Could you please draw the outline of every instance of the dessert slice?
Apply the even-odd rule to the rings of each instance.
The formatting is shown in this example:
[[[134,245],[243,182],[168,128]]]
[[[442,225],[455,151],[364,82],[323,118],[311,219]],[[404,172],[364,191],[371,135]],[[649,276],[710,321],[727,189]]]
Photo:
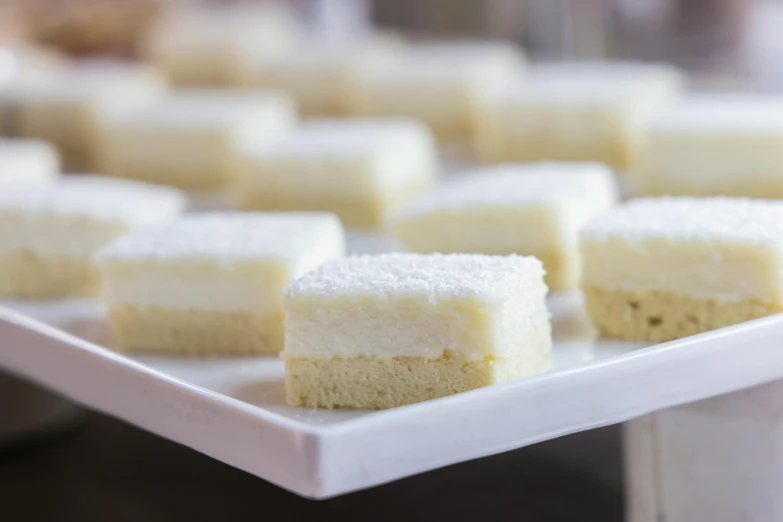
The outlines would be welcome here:
[[[285,92],[294,98],[302,114],[306,116],[337,117],[349,115],[348,88],[351,80],[362,67],[391,59],[399,52],[402,45],[391,37],[376,35],[361,39],[344,41],[331,41],[305,40],[275,52],[266,53],[248,60],[248,64],[240,69],[236,82],[238,86],[274,89]]]
[[[4,42],[4,55],[7,59],[3,62],[9,65],[3,67],[4,72],[0,80],[0,136],[12,137],[16,135],[18,131],[17,114],[19,102],[24,95],[29,89],[40,87],[50,82],[56,82],[58,75],[65,66],[65,58],[51,48],[27,44],[11,44]]]
[[[0,190],[15,188],[44,186],[53,183],[59,175],[59,159],[56,149],[47,142],[34,140],[0,139]]]
[[[254,210],[321,210],[335,212],[346,226],[378,227],[390,212],[430,187],[437,176],[438,160],[434,142],[424,126],[414,121],[395,119],[357,120],[322,120],[306,124],[287,138],[255,147],[248,151],[243,161],[237,192],[244,208]]]
[[[285,293],[285,333],[286,397],[291,405],[315,407],[389,408],[449,395],[549,370],[551,363],[551,328],[545,302],[546,289],[541,262],[532,257],[461,254],[384,254],[375,256],[361,256],[330,262],[296,280]]]
[[[639,192],[649,195],[722,195],[767,198],[783,198],[783,96],[737,95],[702,95],[689,97],[651,121],[646,134],[640,162],[634,169]]]
[[[664,341],[675,339],[783,311],[783,204],[775,201],[722,198],[663,198],[634,200],[595,219],[581,231],[581,247],[584,264],[582,283],[587,309],[594,325],[605,335],[640,340]]]
[[[173,218],[183,210],[186,202],[184,196],[176,190],[138,183],[108,179],[95,176],[79,176],[73,175],[47,187],[27,188],[0,191],[0,295],[15,297],[55,297],[96,295],[99,289],[100,277],[91,260],[95,251],[117,237],[135,228],[161,222]]]
[[[164,94],[166,89],[165,82],[157,72],[147,67],[116,62],[101,62],[95,61],[71,67],[58,75],[55,81],[33,86],[26,90],[17,101],[16,120],[18,135],[50,141],[58,148],[66,169],[70,171],[97,171],[96,158],[103,123],[107,118],[143,107]]]
[[[231,6],[190,2],[172,10],[158,21],[149,33],[145,45],[145,53],[152,63],[163,72],[177,86],[202,86],[223,87],[232,85],[238,70],[242,69],[247,60],[256,56],[261,56],[287,46],[298,36],[299,30],[295,15],[275,2],[233,2]]]
[[[598,161],[619,169],[627,169],[638,155],[644,123],[655,111],[669,104],[679,95],[683,84],[680,72],[669,66],[628,63],[601,64],[593,63],[542,64],[531,69],[530,74],[491,100],[490,107],[480,127],[479,152],[486,160],[495,162],[568,161]]]
[[[226,91],[195,90],[176,93],[162,99],[146,108],[109,119],[106,123],[100,150],[100,170],[108,175],[160,183],[193,190],[223,189],[234,182],[238,171],[241,151],[246,147],[274,139],[287,132],[294,125],[295,111],[289,98],[281,94],[259,91],[238,92]]]
[[[396,59],[371,64],[361,69],[351,83],[349,103],[353,113],[368,116],[400,116],[414,118],[425,122],[440,140],[453,143],[472,144],[489,99],[524,68],[524,57],[520,49],[510,42],[458,42],[427,44],[412,47]]]
[[[109,306],[111,326],[118,346],[127,350],[150,350],[175,353],[202,354],[277,354],[283,347],[283,289],[291,280],[327,260],[342,256],[344,248],[344,233],[335,215],[322,213],[206,213],[193,215],[156,227],[149,227],[119,239],[101,251],[97,257],[104,281],[104,294]]]
[[[580,267],[578,231],[585,222],[616,203],[616,191],[612,172],[604,165],[585,163],[541,163],[525,165],[505,165],[485,168],[468,177],[446,184],[406,207],[392,218],[389,227],[392,234],[407,250],[420,253],[437,252],[445,253],[458,252],[506,255],[513,253],[536,256],[545,264],[547,285],[555,291],[574,287],[578,284]]]

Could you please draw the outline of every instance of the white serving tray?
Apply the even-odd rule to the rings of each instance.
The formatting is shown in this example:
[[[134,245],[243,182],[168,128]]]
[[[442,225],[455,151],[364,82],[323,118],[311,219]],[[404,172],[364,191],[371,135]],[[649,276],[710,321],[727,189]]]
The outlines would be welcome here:
[[[550,300],[555,336],[555,369],[549,373],[425,403],[379,412],[314,410],[288,407],[283,400],[283,363],[273,358],[184,359],[149,355],[128,357],[112,352],[102,306],[98,301],[74,300],[55,302],[0,302],[0,366],[84,404],[182,444],[307,497],[325,498],[372,486],[447,465],[505,451],[590,428],[621,422],[653,411],[783,378],[783,314],[687,339],[646,348],[627,342],[595,340],[583,312],[578,292],[551,296]],[[384,239],[352,236],[350,250],[369,251],[387,249]]]

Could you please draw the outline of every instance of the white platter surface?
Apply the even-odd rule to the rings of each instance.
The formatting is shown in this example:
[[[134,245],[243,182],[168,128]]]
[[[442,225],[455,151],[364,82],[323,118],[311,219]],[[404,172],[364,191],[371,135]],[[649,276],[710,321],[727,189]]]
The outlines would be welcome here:
[[[448,465],[510,450],[579,431],[625,421],[652,412],[783,378],[783,314],[670,343],[653,346],[596,338],[584,313],[578,292],[551,295],[548,301],[553,322],[555,368],[548,373],[424,403],[380,412],[317,410],[290,407],[285,404],[283,363],[275,358],[186,358],[114,353],[102,303],[93,300],[35,301],[0,301],[0,366],[81,403],[187,446],[308,498],[326,498],[373,486]],[[396,249],[386,238],[375,234],[349,233],[349,253],[371,253]],[[193,200],[191,211],[229,209],[232,205],[225,197],[208,195]],[[472,164],[457,154],[446,170],[449,178]]]
[[[415,405],[380,412],[317,410],[288,407],[283,400],[283,364],[274,358],[180,358],[149,355],[122,355],[112,351],[102,303],[88,299],[51,302],[0,301],[0,365],[78,402],[185,445],[307,497],[325,498],[376,485],[436,468],[525,446],[566,434],[623,421],[654,411],[737,390],[783,377],[783,314],[674,342],[648,347],[633,343],[596,339],[584,314],[578,292],[550,295],[549,303],[555,334],[555,369],[549,373]],[[385,251],[389,246],[380,236],[351,234],[349,251]]]

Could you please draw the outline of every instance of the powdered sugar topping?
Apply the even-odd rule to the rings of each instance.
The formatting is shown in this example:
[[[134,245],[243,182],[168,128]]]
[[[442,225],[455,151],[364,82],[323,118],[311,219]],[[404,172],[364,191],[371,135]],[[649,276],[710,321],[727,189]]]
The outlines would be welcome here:
[[[771,130],[783,133],[783,96],[775,95],[707,93],[689,96],[651,121],[652,131],[687,131],[700,132],[723,131],[736,133],[756,130],[764,132]]]
[[[390,253],[388,254],[355,256],[329,262],[297,279],[287,291],[288,295],[315,295],[325,299],[354,295],[390,296],[395,295],[422,295],[434,299],[445,295],[456,296],[476,296],[488,298],[506,298],[522,286],[540,284],[544,274],[543,266],[538,259],[528,256],[491,256],[476,254],[428,254]]]
[[[49,186],[32,188],[21,188],[0,192],[0,213],[58,214],[76,216],[83,216],[94,219],[120,222],[129,226],[137,226],[160,222],[174,217],[183,211],[187,202],[184,193],[176,189],[137,182],[87,175],[70,175]]]
[[[493,206],[515,206],[554,202],[579,205],[585,198],[599,198],[609,204],[616,199],[616,190],[611,170],[602,164],[594,163],[557,163],[543,162],[538,164],[502,165],[470,171],[465,178],[449,182],[403,209],[395,218],[404,219],[446,209],[460,209]]]
[[[342,226],[334,214],[313,212],[266,213],[215,212],[189,215],[168,223],[140,230],[116,240],[99,254],[100,259],[136,260],[141,259],[180,259],[203,258],[220,261],[244,260],[261,258],[296,259],[308,255],[313,246],[328,237],[343,236]]]
[[[660,238],[672,241],[723,241],[774,246],[783,250],[783,201],[761,200],[719,197],[703,198],[677,197],[637,199],[595,218],[582,231],[583,240],[600,241],[617,238],[630,242],[637,242],[652,238]]]

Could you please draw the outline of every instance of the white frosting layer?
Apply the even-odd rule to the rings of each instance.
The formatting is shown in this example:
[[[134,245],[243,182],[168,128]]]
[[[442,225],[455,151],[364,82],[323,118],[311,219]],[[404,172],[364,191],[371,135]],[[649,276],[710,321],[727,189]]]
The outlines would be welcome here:
[[[683,82],[683,76],[679,70],[667,65],[626,62],[607,63],[593,62],[569,62],[553,64],[540,64],[531,68],[530,74],[511,87],[506,95],[510,101],[520,103],[580,104],[601,103],[620,104],[632,98],[654,94],[660,91],[679,90]]]
[[[721,133],[729,133],[734,134],[752,132],[766,133],[783,131],[783,96],[775,95],[711,93],[691,95],[650,121],[650,132],[689,132],[702,134]]]
[[[764,187],[781,183],[780,179],[783,172],[783,96],[713,94],[692,96],[651,121],[646,137],[644,151],[636,168],[643,189],[647,186],[656,193],[688,194],[731,194],[764,195]],[[754,184],[760,184],[762,188],[754,190]]]
[[[0,252],[16,252],[27,249],[53,255],[86,256],[116,236],[126,232],[130,229],[171,219],[183,211],[186,203],[186,197],[178,190],[135,182],[90,176],[79,176],[71,175],[47,187],[14,189],[0,192]]]
[[[296,280],[286,291],[286,345],[283,356],[328,359],[335,357],[410,357],[439,358],[447,351],[453,356],[467,360],[482,360],[488,356],[504,357],[507,350],[519,349],[505,337],[515,339],[515,328],[526,331],[548,328],[548,315],[545,306],[546,287],[541,263],[536,258],[515,256],[385,254],[376,256],[358,256],[330,262]]]
[[[407,249],[418,252],[471,252],[502,253],[506,252],[535,253],[562,251],[575,251],[578,243],[578,230],[588,219],[614,205],[618,197],[612,171],[604,165],[592,163],[540,163],[519,165],[501,165],[470,172],[469,176],[446,182],[437,189],[405,208],[390,219],[389,228],[395,236]]]
[[[505,140],[508,148],[529,146],[528,140],[557,143],[565,148],[609,144],[635,150],[648,120],[661,108],[671,103],[680,95],[683,86],[682,75],[672,67],[629,63],[599,64],[589,62],[540,65],[532,69],[530,74],[491,101],[491,118],[501,141]]]
[[[118,115],[108,121],[105,153],[109,162],[126,163],[142,170],[144,165],[152,165],[153,169],[161,169],[161,164],[192,165],[197,169],[214,164],[214,171],[224,171],[226,163],[241,151],[280,137],[288,133],[295,124],[296,118],[294,104],[287,95],[265,91],[226,91],[193,90],[177,92],[144,109]]]
[[[293,104],[289,97],[281,93],[270,91],[235,91],[196,89],[176,92],[143,109],[117,117],[111,122],[114,126],[135,128],[156,127],[172,128],[197,126],[216,127],[230,127],[255,118],[276,118],[292,120],[294,112]]]
[[[411,120],[388,118],[383,119],[319,120],[302,125],[299,130],[278,141],[268,142],[249,151],[244,182],[253,190],[264,191],[273,189],[277,193],[296,195],[332,195],[336,197],[371,196],[385,190],[403,190],[429,184],[438,173],[437,149],[429,132],[421,123]]]
[[[43,84],[37,84],[24,92],[21,100],[23,108],[30,104],[36,105],[45,104],[83,104],[97,107],[111,114],[115,111],[131,107],[139,107],[164,94],[167,87],[164,78],[155,70],[149,67],[114,61],[94,60],[80,63],[62,71],[57,76],[57,80]]]
[[[641,242],[651,237],[658,237],[672,241],[704,242],[719,241],[767,246],[783,249],[783,201],[760,200],[716,197],[706,198],[665,197],[636,199],[594,219],[585,228],[581,236],[588,240],[604,240],[618,237],[629,242]]]
[[[59,159],[56,149],[47,142],[34,140],[15,140],[0,139],[0,189],[28,187],[41,187],[52,183],[59,174]]]
[[[40,188],[20,189],[0,193],[0,211],[3,215],[14,214],[36,215],[45,214],[52,214],[64,216],[79,216],[91,219],[119,223],[129,227],[134,227],[161,222],[177,215],[184,209],[186,202],[184,194],[176,189],[138,182],[88,175],[68,175],[51,186]]]
[[[330,262],[296,280],[286,293],[291,297],[315,296],[325,301],[347,297],[369,296],[383,299],[414,295],[426,300],[442,296],[467,297],[478,297],[489,300],[501,300],[509,298],[513,293],[513,284],[522,279],[531,281],[544,276],[543,266],[536,258],[515,255],[505,256],[489,256],[474,254],[427,254],[391,253],[387,254],[354,256]]]
[[[616,189],[612,172],[608,167],[597,163],[564,163],[544,162],[531,164],[511,164],[488,167],[466,173],[467,177],[448,182],[402,210],[393,220],[404,220],[441,211],[492,207],[503,208],[537,205],[552,205],[563,212],[584,213],[593,214],[592,209],[610,207],[617,199]]]
[[[704,298],[728,300],[756,299],[764,302],[781,301],[783,281],[783,202],[745,199],[717,198],[661,198],[634,200],[591,221],[581,232],[584,267],[583,281],[585,285],[634,291],[658,290]]]
[[[338,219],[330,213],[209,213],[191,215],[167,224],[138,231],[117,240],[99,253],[96,259],[106,275],[106,294],[111,303],[179,309],[198,309],[232,311],[247,311],[258,314],[278,314],[282,312],[282,288],[292,279],[330,259],[341,257],[344,252],[344,233]]]
[[[227,263],[233,260],[262,259],[298,259],[307,254],[314,240],[323,234],[342,236],[342,228],[338,218],[334,214],[315,212],[261,212],[233,213],[211,212],[200,214],[191,214],[157,227],[144,229],[119,239],[100,253],[99,258],[105,260],[119,260],[210,259],[220,263]]]

